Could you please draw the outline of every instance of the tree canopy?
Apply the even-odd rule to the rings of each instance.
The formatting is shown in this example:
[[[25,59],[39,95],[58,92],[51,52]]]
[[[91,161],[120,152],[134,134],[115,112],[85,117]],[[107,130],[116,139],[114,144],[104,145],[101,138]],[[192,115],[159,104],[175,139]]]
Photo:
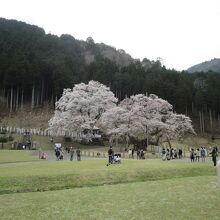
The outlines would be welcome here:
[[[68,135],[80,140],[82,136],[82,132],[86,129],[92,132],[94,128],[98,128],[107,135],[110,139],[115,138],[120,138],[126,140],[127,142],[133,140],[150,140],[156,136],[157,142],[163,138],[170,139],[168,140],[183,136],[187,132],[194,133],[190,118],[186,116],[173,113],[173,106],[166,101],[152,94],[148,96],[140,94],[127,98],[116,105],[118,100],[107,86],[95,81],[91,81],[87,84],[82,83],[74,86],[73,89],[65,89],[61,98],[56,103],[55,112],[53,117],[49,122],[49,129],[52,135]]]
[[[182,137],[186,133],[190,133],[195,134],[194,130],[192,126],[190,118],[184,115],[179,115],[174,113],[172,105],[166,101],[153,94],[148,95],[138,94],[124,100],[120,102],[118,106],[103,113],[103,114],[99,121],[99,125],[107,135],[111,138],[119,138],[123,139],[127,141],[139,141],[146,140],[147,145],[149,142],[157,144],[161,141],[175,139]]]
[[[95,126],[97,121],[106,110],[115,107],[118,100],[114,96],[114,95],[109,88],[98,82],[91,81],[87,84],[81,83],[82,84],[77,84],[71,89],[65,89],[61,98],[56,102],[55,111],[53,118],[49,122],[49,129],[52,135],[67,135],[75,137],[77,139],[81,139],[82,132],[86,129],[91,131]]]

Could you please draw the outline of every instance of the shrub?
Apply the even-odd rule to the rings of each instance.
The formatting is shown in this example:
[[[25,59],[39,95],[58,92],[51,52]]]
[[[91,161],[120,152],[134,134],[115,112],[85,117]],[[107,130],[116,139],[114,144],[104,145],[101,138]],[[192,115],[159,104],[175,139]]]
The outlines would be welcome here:
[[[4,143],[8,142],[8,138],[4,136],[3,136],[1,137],[0,138],[0,143]]]
[[[8,138],[8,141],[13,141],[14,140],[13,136],[10,135]]]

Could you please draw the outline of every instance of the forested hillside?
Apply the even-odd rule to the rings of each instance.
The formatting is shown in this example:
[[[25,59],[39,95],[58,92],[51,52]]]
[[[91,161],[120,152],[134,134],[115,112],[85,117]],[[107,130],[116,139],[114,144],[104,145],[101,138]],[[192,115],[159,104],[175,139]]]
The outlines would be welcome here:
[[[23,108],[24,104],[28,104],[32,109],[50,103],[52,107],[55,101],[62,95],[63,88],[72,87],[76,83],[87,82],[93,79],[98,81],[110,87],[111,89],[120,100],[133,94],[142,93],[146,94],[155,93],[160,97],[167,100],[173,105],[176,112],[186,114],[192,117],[194,123],[200,132],[218,130],[220,119],[220,73],[198,73],[190,74],[168,69],[161,65],[160,61],[151,61],[146,58],[142,61],[133,59],[122,50],[117,50],[113,47],[103,44],[98,44],[90,37],[85,41],[80,41],[69,35],[63,35],[59,37],[51,34],[45,34],[44,30],[38,27],[21,22],[0,18],[0,111],[14,112]]]
[[[220,72],[220,60],[219,58],[215,58],[209,61],[206,61],[204,62],[193,66],[188,69],[186,70],[191,73],[198,72],[210,72],[208,71],[216,72]]]

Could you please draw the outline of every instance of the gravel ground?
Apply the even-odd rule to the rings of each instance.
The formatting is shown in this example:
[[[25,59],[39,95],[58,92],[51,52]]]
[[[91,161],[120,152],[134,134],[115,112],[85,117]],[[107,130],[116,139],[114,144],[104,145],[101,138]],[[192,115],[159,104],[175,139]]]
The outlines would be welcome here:
[[[55,153],[53,150],[47,150],[45,151],[41,151],[45,153],[46,153],[46,159],[50,161],[50,160],[52,161],[57,160]],[[81,160],[92,160],[105,159],[100,157],[95,157],[81,156]],[[70,160],[70,154],[65,151],[64,154],[64,156],[63,160]],[[35,155],[39,155],[39,151],[35,151],[33,152]],[[76,160],[76,155],[74,152],[74,156],[73,160]]]

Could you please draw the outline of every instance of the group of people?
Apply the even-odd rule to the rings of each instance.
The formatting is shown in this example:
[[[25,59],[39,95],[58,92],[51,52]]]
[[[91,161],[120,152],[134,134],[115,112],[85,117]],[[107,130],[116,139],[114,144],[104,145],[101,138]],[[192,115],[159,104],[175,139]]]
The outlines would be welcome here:
[[[131,149],[131,147],[128,151],[129,160],[130,159],[134,159],[134,148]]]
[[[199,162],[201,157],[203,163],[204,161],[205,163],[205,159],[207,156],[207,152],[205,148],[203,147],[199,148],[198,147],[195,151],[192,147],[190,150],[190,158],[191,162],[195,162],[195,161]]]
[[[145,158],[145,153],[147,153],[143,150],[145,149],[137,149],[137,159],[140,159],[144,160]]]
[[[145,159],[145,151],[142,149],[137,149],[137,159]],[[131,147],[128,151],[128,158],[130,159],[134,159],[134,156],[135,150],[133,147],[131,150]]]
[[[108,163],[105,165],[108,166],[111,164],[116,163],[121,163],[121,154],[115,154],[111,145],[108,150]]]
[[[145,153],[144,149],[137,149],[137,159],[145,159],[145,155],[146,151]],[[128,158],[130,159],[134,159],[134,156],[135,150],[133,147],[131,150],[131,147],[128,151]]]
[[[182,149],[179,149],[177,153],[177,150],[173,148],[166,148],[168,149],[163,148],[162,151],[162,160],[170,160],[179,158],[180,160],[182,157],[182,153],[183,153]]]
[[[75,152],[73,148],[74,147],[70,147],[69,151],[70,155],[70,161],[73,161],[74,156],[74,152]],[[77,147],[76,152],[77,161],[81,161],[81,152],[79,148],[78,149]]]
[[[179,149],[177,153],[177,150],[173,148],[166,148],[168,149],[163,148],[162,151],[162,155],[161,155],[163,160],[168,160],[180,158],[179,159],[183,158],[182,157],[182,149]],[[137,149],[137,159],[145,159],[145,157],[146,151],[143,150],[145,149]],[[130,160],[130,158],[134,159],[134,149],[129,149],[128,154]]]
[[[200,162],[200,157],[202,162],[205,162],[207,156],[210,155],[211,155],[214,166],[216,166],[218,153],[218,149],[215,145],[210,151],[209,155],[205,147],[195,148],[197,149],[191,148],[190,151],[190,158],[191,162]],[[183,155],[182,149],[179,149],[177,153],[177,150],[173,148],[166,148],[168,149],[163,148],[162,151],[162,160],[166,160],[177,159],[177,158],[181,159]]]
[[[64,159],[64,155],[62,147],[56,147],[55,145],[54,152],[55,150],[55,155],[58,161],[59,160],[63,160]]]
[[[203,163],[204,161],[205,163],[205,159],[208,155],[208,154],[205,148],[203,147],[200,148],[198,148],[195,150],[192,148],[191,147],[190,154],[190,158],[191,162],[195,162],[195,161],[199,162],[201,157]],[[210,155],[211,155],[214,166],[216,166],[217,159],[218,153],[218,148],[215,146],[213,146],[209,154]]]
[[[55,155],[58,161],[59,160],[63,160],[64,158],[64,153],[62,147],[56,147],[56,145],[54,149],[55,151]],[[66,147],[67,154],[68,152],[70,155],[70,161],[73,161],[75,151],[74,151],[73,147],[69,147],[71,148],[68,148],[68,151]],[[76,151],[76,155],[77,161],[80,161],[81,159],[81,152],[79,148],[77,148]]]
[[[196,149],[192,148],[190,150],[190,158],[191,162],[199,162],[201,157],[201,159],[202,163],[203,161],[204,163],[208,154],[205,148],[206,147],[201,147]],[[168,160],[177,159],[177,158],[181,159],[183,155],[182,156],[183,152],[182,149],[178,149],[178,152],[176,149],[172,148],[166,148],[168,149],[163,148],[162,151],[162,160]],[[120,155],[118,155],[114,154],[114,152],[112,148],[112,145],[108,150],[108,161],[107,166],[113,163],[114,162],[121,162],[120,159],[121,161]],[[78,148],[74,151],[74,147],[70,147],[67,151],[70,155],[70,161],[73,161],[74,157],[75,152],[77,161],[81,161],[81,152],[79,148]],[[215,145],[211,150],[209,154],[210,155],[211,155],[214,166],[216,166],[218,153],[218,149]],[[64,154],[62,148],[63,147],[55,147],[55,153],[57,160],[63,160],[64,158]],[[138,149],[137,152],[137,159],[145,159],[145,151],[142,149]],[[128,154],[130,159],[134,159],[134,147],[133,149],[129,149]]]

